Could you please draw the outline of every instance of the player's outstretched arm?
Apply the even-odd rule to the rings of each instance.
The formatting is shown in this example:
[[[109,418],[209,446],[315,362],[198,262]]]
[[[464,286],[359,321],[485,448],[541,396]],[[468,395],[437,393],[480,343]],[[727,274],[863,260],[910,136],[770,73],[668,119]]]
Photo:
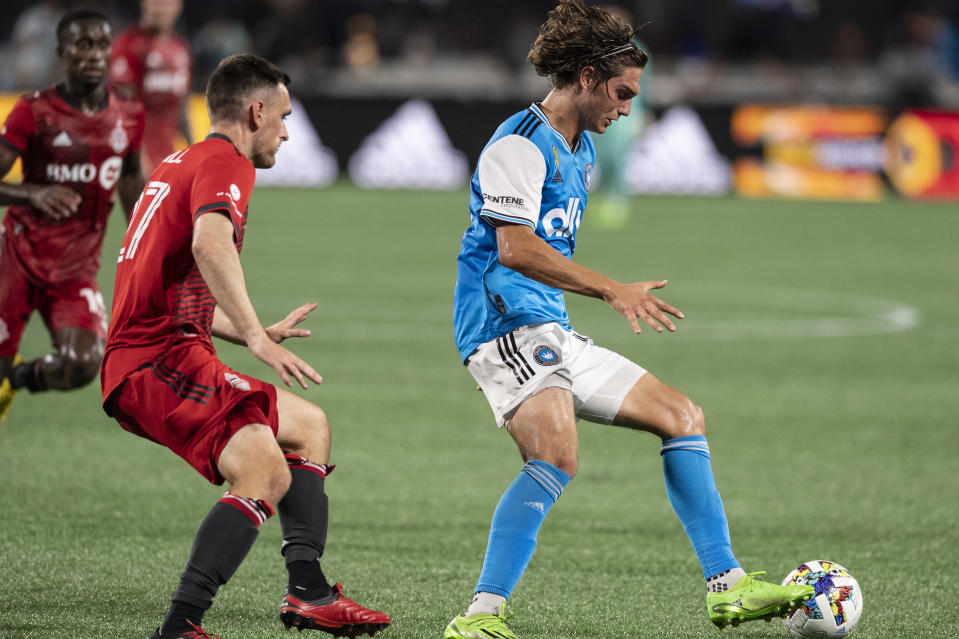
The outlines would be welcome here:
[[[200,216],[194,226],[192,251],[200,272],[217,303],[217,307],[226,317],[235,332],[235,337],[247,345],[256,357],[273,368],[287,386],[292,386],[291,377],[296,379],[302,388],[307,388],[306,378],[318,384],[322,382],[320,375],[309,365],[287,349],[275,342],[261,325],[247,293],[241,264],[233,240],[233,223],[227,216],[211,211]],[[223,329],[225,323],[220,319],[217,328]]]
[[[658,332],[665,330],[675,331],[676,327],[668,315],[682,319],[682,312],[651,294],[650,290],[665,287],[666,280],[640,282],[624,284],[578,264],[568,259],[535,234],[530,227],[520,224],[505,224],[497,228],[497,243],[500,263],[530,278],[562,290],[586,296],[602,299],[615,310],[626,317],[635,333],[641,333],[640,319]]]
[[[290,337],[311,337],[311,330],[295,328],[295,326],[305,320],[309,313],[317,308],[317,303],[307,303],[293,310],[282,320],[270,326],[265,328],[266,333],[274,342],[279,343]],[[213,324],[211,332],[217,337],[241,345],[246,345],[227,315],[217,306],[214,310]]]
[[[58,220],[68,218],[76,212],[81,202],[81,196],[73,190],[65,186],[57,184],[11,184],[4,182],[0,182],[0,205],[29,205],[39,210],[50,218]],[[18,155],[7,146],[0,144],[0,178],[5,177],[14,165]]]

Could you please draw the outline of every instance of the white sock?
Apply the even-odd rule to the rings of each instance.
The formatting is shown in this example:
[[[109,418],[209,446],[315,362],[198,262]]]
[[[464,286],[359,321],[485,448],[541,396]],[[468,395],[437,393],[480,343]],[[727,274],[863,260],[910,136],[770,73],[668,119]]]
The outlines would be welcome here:
[[[746,573],[741,567],[737,567],[730,570],[725,571],[712,576],[706,579],[707,592],[723,592],[732,588]]]
[[[505,602],[506,598],[492,593],[484,592],[477,592],[465,614],[468,616],[480,613],[500,614],[501,608],[501,603]]]

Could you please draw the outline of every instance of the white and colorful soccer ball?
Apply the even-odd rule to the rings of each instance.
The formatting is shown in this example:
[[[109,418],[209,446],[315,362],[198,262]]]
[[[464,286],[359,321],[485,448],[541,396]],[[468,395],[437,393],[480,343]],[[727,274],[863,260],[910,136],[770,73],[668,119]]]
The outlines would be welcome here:
[[[858,582],[846,568],[834,562],[823,560],[804,562],[784,578],[783,585],[809,585],[815,588],[815,597],[787,616],[784,622],[786,626],[793,635],[802,639],[830,639],[836,637],[844,637],[851,633],[859,619],[863,608],[863,598]]]

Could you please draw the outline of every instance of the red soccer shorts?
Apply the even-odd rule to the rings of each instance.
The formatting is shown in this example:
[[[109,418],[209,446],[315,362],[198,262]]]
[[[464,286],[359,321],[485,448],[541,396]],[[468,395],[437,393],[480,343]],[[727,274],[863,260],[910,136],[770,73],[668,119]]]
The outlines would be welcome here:
[[[156,442],[172,450],[212,483],[221,485],[225,480],[216,467],[220,454],[235,433],[247,424],[266,424],[276,434],[278,428],[277,391],[271,384],[233,371],[201,344],[186,343],[173,348],[129,375],[124,383],[113,391],[107,403],[108,411],[127,431]]]
[[[102,296],[94,279],[73,281],[54,284],[42,284],[29,276],[18,258],[7,244],[0,239],[0,357],[13,357],[17,352],[22,334],[33,310],[39,311],[50,334],[64,327],[79,327],[93,332],[102,340],[106,339],[106,312]]]

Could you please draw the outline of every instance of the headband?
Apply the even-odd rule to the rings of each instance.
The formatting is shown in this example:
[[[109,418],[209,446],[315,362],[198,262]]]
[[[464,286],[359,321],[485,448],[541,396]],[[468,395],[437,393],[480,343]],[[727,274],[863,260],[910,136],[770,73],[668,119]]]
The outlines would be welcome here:
[[[632,42],[628,42],[627,44],[619,46],[605,54],[599,56],[597,59],[603,59],[615,55],[629,51],[633,50],[637,50],[637,48]]]

